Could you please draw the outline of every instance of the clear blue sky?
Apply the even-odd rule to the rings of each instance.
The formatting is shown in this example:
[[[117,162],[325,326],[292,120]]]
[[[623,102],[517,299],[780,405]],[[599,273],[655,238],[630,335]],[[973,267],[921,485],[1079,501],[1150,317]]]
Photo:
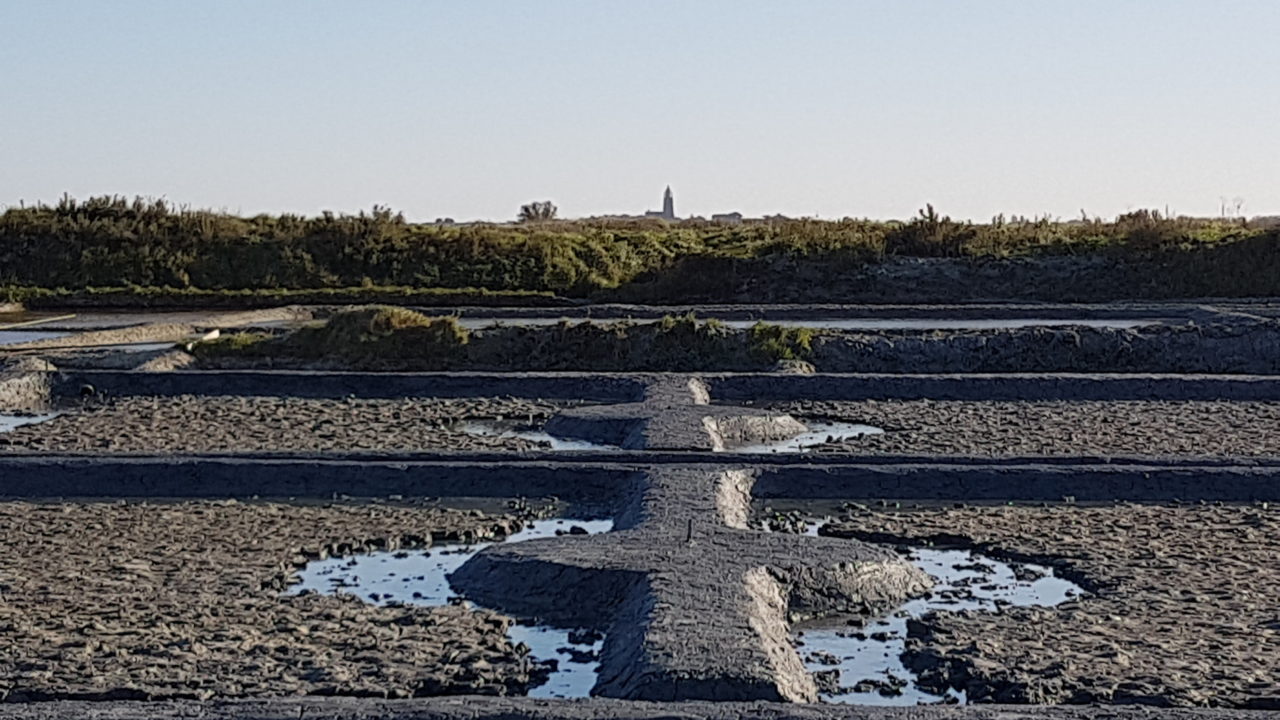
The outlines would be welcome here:
[[[388,2],[125,0],[0,0],[0,204],[112,193],[163,196],[177,202],[244,212],[355,210],[386,203],[413,218],[510,219],[523,201],[552,198],[567,216],[655,209],[667,183],[676,191],[677,212],[905,217],[928,201],[952,216],[986,219],[996,213],[1110,216],[1134,207],[1166,207],[1186,214],[1217,214],[1220,196],[1245,198],[1245,214],[1280,213],[1280,3],[1275,0],[879,0],[477,0]]]

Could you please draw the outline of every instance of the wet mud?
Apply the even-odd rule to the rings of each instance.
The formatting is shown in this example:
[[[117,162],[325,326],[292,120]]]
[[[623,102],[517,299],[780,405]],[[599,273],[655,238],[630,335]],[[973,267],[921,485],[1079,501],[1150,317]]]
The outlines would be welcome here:
[[[1058,574],[1081,585],[1089,594],[1051,608],[1006,606],[995,612],[936,613],[910,623],[905,663],[920,674],[920,683],[939,692],[951,688],[965,692],[970,702],[1025,703],[1102,703],[1280,709],[1280,611],[1275,600],[1280,581],[1280,507],[1260,504],[1244,506],[975,507],[896,512],[859,510],[820,530],[824,534],[884,542],[929,543],[971,548],[993,557],[1052,566]]]
[[[462,607],[375,606],[357,597],[286,593],[296,571],[308,561],[332,554],[395,550],[514,532],[521,524],[514,516],[385,505],[307,506],[225,502],[187,502],[175,504],[118,503],[0,504],[0,637],[0,700],[9,702],[63,699],[193,699],[305,695],[389,697],[447,694],[521,694],[539,670],[507,638],[509,617]]]
[[[438,399],[340,400],[273,397],[179,396],[175,397],[128,397],[88,402],[67,412],[55,420],[0,435],[0,451],[191,453],[235,451],[304,451],[313,452],[363,450],[409,451],[418,450],[534,450],[549,445],[517,436],[484,436],[465,430],[464,420],[499,419],[539,425],[566,404],[542,401],[496,398]]]
[[[802,417],[859,423],[881,428],[885,432],[850,437],[812,449],[816,452],[843,452],[865,454],[946,454],[994,457],[1028,455],[1078,456],[1083,455],[1166,455],[1255,457],[1280,456],[1280,403],[1237,401],[1048,401],[1026,402],[990,401],[867,401],[851,402],[796,401],[771,404],[767,407]]]

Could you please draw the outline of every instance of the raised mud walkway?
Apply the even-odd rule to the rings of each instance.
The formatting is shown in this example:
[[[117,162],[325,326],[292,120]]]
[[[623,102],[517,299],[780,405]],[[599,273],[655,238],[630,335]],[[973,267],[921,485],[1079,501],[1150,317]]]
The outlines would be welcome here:
[[[568,626],[592,626],[607,630],[600,677],[593,692],[601,696],[645,700],[817,700],[817,689],[787,637],[788,613],[822,614],[882,611],[923,592],[932,584],[927,576],[885,548],[797,535],[766,533],[748,529],[752,476],[736,471],[667,470],[648,474],[637,494],[618,514],[614,532],[582,540],[548,539],[486,549],[461,568],[452,578],[466,596],[519,615],[539,617]]]

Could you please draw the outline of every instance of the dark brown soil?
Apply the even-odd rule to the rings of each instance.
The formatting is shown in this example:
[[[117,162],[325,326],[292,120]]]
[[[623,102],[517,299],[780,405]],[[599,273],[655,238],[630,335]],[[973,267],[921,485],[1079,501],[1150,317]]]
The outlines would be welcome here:
[[[529,669],[506,638],[507,617],[460,607],[422,608],[373,606],[356,597],[284,594],[290,574],[309,558],[335,552],[400,547],[469,535],[484,537],[518,528],[518,519],[470,512],[371,505],[300,506],[225,502],[190,502],[178,504],[112,503],[0,504],[0,649],[0,700],[190,698],[332,694],[395,697],[451,693],[518,694],[529,684]]]
[[[1170,507],[1123,505],[1111,507],[986,507],[893,513],[864,511],[823,529],[826,534],[884,541],[932,542],[976,546],[985,554],[1050,564],[1091,593],[1053,608],[1007,607],[998,613],[968,611],[931,615],[912,625],[906,661],[920,671],[923,683],[936,689],[951,686],[966,690],[970,701],[1012,703],[1123,703],[1280,709],[1280,606],[1276,601],[1280,580],[1280,510],[1275,505]]]

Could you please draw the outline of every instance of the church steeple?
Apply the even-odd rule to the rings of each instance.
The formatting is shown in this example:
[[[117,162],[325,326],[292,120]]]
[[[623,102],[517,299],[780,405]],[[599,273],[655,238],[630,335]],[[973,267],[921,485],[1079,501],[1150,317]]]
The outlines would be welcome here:
[[[669,220],[675,220],[674,201],[673,194],[669,184],[664,191],[663,201],[662,218]]]

